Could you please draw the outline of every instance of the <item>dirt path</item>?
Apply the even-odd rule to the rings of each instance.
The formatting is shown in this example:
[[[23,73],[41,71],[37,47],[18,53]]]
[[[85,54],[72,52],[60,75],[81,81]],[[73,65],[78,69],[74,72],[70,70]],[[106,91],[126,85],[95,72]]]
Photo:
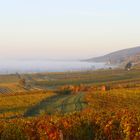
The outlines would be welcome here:
[[[27,110],[27,113],[26,111],[25,116],[34,116],[39,115],[43,113],[53,114],[54,113],[58,112],[65,113],[69,112],[78,111],[82,110],[85,106],[85,102],[84,104],[83,99],[85,94],[83,93],[77,93],[79,94],[71,95],[57,95],[43,100],[34,106]]]

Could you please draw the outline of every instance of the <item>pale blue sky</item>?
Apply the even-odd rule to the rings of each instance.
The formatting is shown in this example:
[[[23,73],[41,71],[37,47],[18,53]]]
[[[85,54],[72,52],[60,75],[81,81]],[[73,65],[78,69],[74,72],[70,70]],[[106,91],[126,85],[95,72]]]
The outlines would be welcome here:
[[[140,45],[140,0],[1,0],[0,3],[0,58],[33,58],[40,59],[44,58],[57,59],[81,59],[101,55],[112,51],[121,49],[125,48],[134,47]]]

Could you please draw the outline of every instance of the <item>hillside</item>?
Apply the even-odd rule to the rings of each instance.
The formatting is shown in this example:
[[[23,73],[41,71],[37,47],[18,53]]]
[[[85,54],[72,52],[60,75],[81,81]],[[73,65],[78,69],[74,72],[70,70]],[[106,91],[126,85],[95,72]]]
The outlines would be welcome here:
[[[137,63],[139,63],[140,61],[140,46],[137,47],[126,49],[121,50],[110,53],[106,55],[100,57],[96,57],[88,59],[85,61],[96,62],[104,62],[113,64],[117,64],[124,63],[130,61]]]
[[[113,69],[93,71],[64,73],[47,73],[25,74],[20,76],[25,78],[34,90],[29,89],[25,92],[13,92],[6,94],[7,93],[0,94],[0,140],[140,140],[140,73],[140,69],[136,68],[129,71],[118,69]],[[11,88],[16,86],[19,80],[16,75],[4,75],[3,74],[0,85]],[[8,80],[12,76],[14,80]]]

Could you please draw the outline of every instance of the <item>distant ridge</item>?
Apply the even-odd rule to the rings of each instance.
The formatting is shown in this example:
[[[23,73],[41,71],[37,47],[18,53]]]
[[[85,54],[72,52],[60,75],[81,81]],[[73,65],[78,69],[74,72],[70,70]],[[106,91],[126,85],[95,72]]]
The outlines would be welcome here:
[[[123,63],[127,61],[134,61],[135,63],[140,62],[140,46],[137,46],[137,47],[125,49],[113,52],[103,56],[91,58],[84,61],[97,62],[103,62],[113,64],[118,64]]]

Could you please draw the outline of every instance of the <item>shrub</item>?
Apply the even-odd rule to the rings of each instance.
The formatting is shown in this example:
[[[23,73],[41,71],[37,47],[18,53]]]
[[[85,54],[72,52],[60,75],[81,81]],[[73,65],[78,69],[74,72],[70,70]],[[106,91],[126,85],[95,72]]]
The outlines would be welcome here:
[[[16,125],[12,123],[8,124],[4,127],[3,133],[2,131],[1,138],[0,139],[3,140],[26,140],[27,138],[21,127],[21,126]]]

